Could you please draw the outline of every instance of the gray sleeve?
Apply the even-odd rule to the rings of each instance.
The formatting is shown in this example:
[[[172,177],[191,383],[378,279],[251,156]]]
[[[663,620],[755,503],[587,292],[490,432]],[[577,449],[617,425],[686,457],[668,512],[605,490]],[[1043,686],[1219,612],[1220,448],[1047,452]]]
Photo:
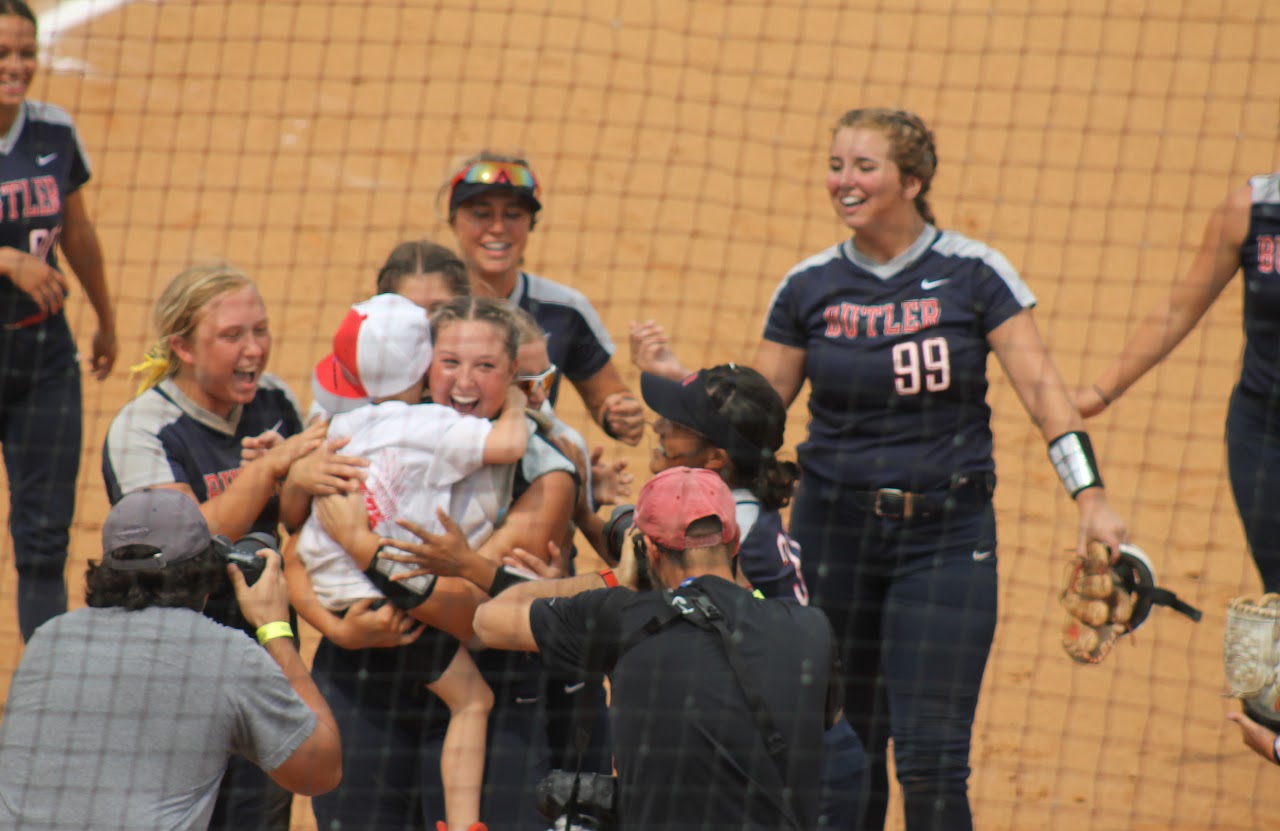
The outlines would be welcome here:
[[[120,491],[112,497],[116,499],[123,495],[145,487],[182,481],[164,448],[159,432],[174,416],[168,411],[173,408],[158,394],[145,393],[119,412],[109,427],[104,449],[104,466]]]
[[[232,699],[236,722],[233,744],[236,750],[267,772],[282,765],[314,731],[318,718],[292,688],[282,671],[263,649],[251,640],[244,638],[245,659],[233,684],[229,685],[228,694]]]

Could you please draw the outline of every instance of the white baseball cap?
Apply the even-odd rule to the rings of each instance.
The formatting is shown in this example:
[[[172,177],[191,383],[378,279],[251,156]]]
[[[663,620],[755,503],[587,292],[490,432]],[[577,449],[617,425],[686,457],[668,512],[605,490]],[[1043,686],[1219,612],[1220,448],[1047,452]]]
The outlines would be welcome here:
[[[316,365],[312,388],[323,392],[325,398],[353,403],[392,396],[409,388],[425,375],[432,356],[428,311],[399,294],[385,293],[353,305],[340,325],[333,339],[333,352]],[[342,411],[348,407],[338,407],[330,411]]]

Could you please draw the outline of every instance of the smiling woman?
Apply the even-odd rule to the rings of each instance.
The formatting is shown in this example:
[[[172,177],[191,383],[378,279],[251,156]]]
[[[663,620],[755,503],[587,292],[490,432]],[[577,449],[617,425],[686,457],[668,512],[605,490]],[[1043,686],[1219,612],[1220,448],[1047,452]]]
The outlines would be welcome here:
[[[540,185],[528,162],[523,158],[484,151],[466,160],[454,173],[443,190],[448,195],[448,219],[469,274],[473,295],[503,298],[532,315],[540,327],[549,334],[550,358],[577,390],[595,422],[611,437],[635,446],[643,433],[643,410],[612,362],[614,345],[594,307],[586,297],[574,289],[521,270],[528,241],[542,207]],[[558,378],[552,386],[550,397],[553,406],[559,394]]]
[[[227,264],[190,267],[173,278],[157,302],[154,315],[159,338],[137,370],[145,375],[141,391],[112,419],[103,454],[103,472],[111,503],[145,486],[180,490],[198,502],[212,532],[236,539],[253,530],[275,536],[279,522],[295,528],[305,516],[311,495],[335,492],[358,474],[358,460],[333,455],[326,449],[295,465],[324,441],[324,423],[304,430],[297,402],[282,382],[265,372],[272,344],[267,313],[258,290],[246,274]],[[246,759],[236,756],[230,763],[215,807],[212,828],[265,828],[287,831],[292,796]],[[205,614],[253,634],[253,627],[245,623],[229,589],[210,597]],[[242,448],[252,446],[260,451],[252,462],[242,463]]]
[[[88,163],[69,115],[55,106],[25,99],[38,67],[37,28],[31,9],[20,0],[0,0],[0,178],[7,194],[0,207],[0,439],[10,482],[10,524],[19,579],[18,602],[19,626],[25,640],[42,622],[67,609],[63,574],[74,508],[81,447],[82,403],[76,345],[63,312],[68,287],[57,254],[59,248],[80,283],[99,321],[93,340],[90,370],[99,381],[109,375],[117,353],[114,314],[106,287],[101,246],[79,190],[90,178]]]
[[[911,112],[879,108],[851,110],[836,122],[824,177],[827,197],[852,237],[802,262],[786,275],[774,294],[755,364],[789,406],[809,381],[810,435],[797,450],[803,478],[792,509],[790,533],[802,550],[802,570],[814,604],[828,613],[844,651],[845,712],[868,749],[872,787],[862,828],[882,827],[889,794],[886,753],[891,735],[907,828],[971,829],[968,783],[972,724],[996,621],[997,581],[993,441],[986,395],[988,354],[994,352],[1046,439],[1063,484],[1078,504],[1080,544],[1098,538],[1114,550],[1125,538],[1125,525],[1109,507],[1087,434],[1031,315],[1035,297],[1006,259],[988,246],[937,227],[926,199],[938,162],[933,133]]]

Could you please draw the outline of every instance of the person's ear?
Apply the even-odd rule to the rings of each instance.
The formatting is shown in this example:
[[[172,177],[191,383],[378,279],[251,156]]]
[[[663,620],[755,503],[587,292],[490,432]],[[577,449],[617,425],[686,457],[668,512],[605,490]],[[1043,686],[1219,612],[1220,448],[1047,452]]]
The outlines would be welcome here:
[[[913,201],[921,192],[923,185],[922,181],[916,176],[903,175],[901,179],[904,197],[909,201]]]
[[[191,364],[195,364],[194,352],[186,338],[179,336],[174,336],[169,341],[172,354],[182,363]]]
[[[656,564],[660,557],[658,546],[650,536],[642,533],[645,544],[645,550],[646,558],[650,564]]]
[[[726,451],[722,448],[717,446],[710,446],[707,450],[707,456],[702,466],[706,469],[721,472],[727,469],[732,464]]]

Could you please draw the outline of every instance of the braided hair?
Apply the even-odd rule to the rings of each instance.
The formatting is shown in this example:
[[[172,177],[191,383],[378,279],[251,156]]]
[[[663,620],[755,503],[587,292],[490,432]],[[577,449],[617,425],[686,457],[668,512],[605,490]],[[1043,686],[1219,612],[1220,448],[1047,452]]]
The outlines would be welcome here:
[[[776,510],[786,506],[791,499],[800,471],[796,462],[778,460],[775,455],[783,443],[786,419],[786,409],[780,396],[762,375],[752,368],[733,364],[724,364],[706,370],[704,381],[707,393],[718,410],[744,438],[748,439],[760,451],[750,463],[739,454],[731,461],[732,469],[726,477],[727,485],[749,489],[766,510]]]

